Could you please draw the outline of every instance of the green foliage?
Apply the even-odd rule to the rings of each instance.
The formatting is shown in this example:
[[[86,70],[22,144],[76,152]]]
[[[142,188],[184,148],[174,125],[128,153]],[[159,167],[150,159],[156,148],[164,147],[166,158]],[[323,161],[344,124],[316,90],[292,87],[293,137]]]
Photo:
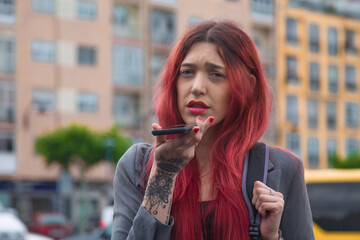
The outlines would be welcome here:
[[[354,153],[350,153],[345,159],[342,158],[337,154],[332,155],[329,159],[331,164],[334,168],[347,169],[360,168],[360,152],[352,152]]]
[[[131,140],[127,139],[120,135],[118,133],[117,129],[113,127],[103,133],[94,131],[84,125],[73,124],[68,126],[58,128],[52,131],[44,133],[37,138],[35,142],[35,149],[37,153],[44,156],[45,160],[48,165],[55,163],[61,165],[64,169],[68,169],[71,164],[77,162],[84,166],[86,169],[105,159],[105,155],[108,148],[104,143],[104,138],[112,138],[114,143],[112,147],[113,154],[113,161],[116,162],[114,159],[120,157],[131,145]]]
[[[114,126],[109,129],[103,133],[101,134],[105,148],[105,155],[107,160],[111,161],[115,164],[117,163],[119,159],[133,143],[131,139],[129,138],[124,137],[123,135],[119,134],[118,130],[116,126]]]

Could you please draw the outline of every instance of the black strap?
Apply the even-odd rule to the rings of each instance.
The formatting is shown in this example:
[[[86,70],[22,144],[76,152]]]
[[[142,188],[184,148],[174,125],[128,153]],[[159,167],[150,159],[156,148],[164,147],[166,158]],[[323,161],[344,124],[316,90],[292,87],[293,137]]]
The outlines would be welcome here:
[[[244,160],[244,164],[242,184],[243,194],[246,204],[248,208],[250,221],[249,232],[250,238],[253,240],[257,240],[261,239],[260,229],[260,225],[261,219],[260,215],[251,201],[253,197],[253,189],[255,181],[261,181],[266,185],[268,168],[269,152],[269,148],[266,144],[258,142],[250,150],[246,155]]]

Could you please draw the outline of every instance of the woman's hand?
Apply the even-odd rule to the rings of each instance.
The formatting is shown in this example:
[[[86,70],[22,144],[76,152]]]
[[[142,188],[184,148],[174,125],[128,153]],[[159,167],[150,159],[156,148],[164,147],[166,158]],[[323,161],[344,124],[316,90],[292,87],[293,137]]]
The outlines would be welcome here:
[[[252,204],[253,203],[261,216],[261,224],[260,228],[262,239],[267,240],[278,240],[279,238],[278,233],[281,219],[284,206],[284,202],[283,195],[279,192],[273,190],[261,182],[257,180],[254,184]]]
[[[214,120],[214,117],[209,117],[204,121],[202,121],[201,117],[196,117],[196,126],[189,132],[177,138],[166,141],[165,136],[156,136],[156,140],[155,159],[150,174],[148,184],[146,188],[142,205],[147,211],[161,222],[165,224],[168,224],[170,220],[170,214],[176,177],[178,172],[187,165],[188,162],[194,157],[196,144],[202,139],[204,134]],[[152,126],[156,130],[161,128],[159,125],[154,123]]]
[[[196,126],[189,132],[180,136],[180,137],[174,139],[168,140],[165,139],[165,136],[156,136],[155,138],[156,142],[155,159],[154,163],[156,164],[157,168],[167,172],[178,173],[181,169],[185,167],[191,159],[193,159],[195,153],[195,149],[197,145],[201,140],[206,131],[211,125],[214,120],[214,117],[210,116],[204,122],[199,115],[196,119]],[[154,130],[161,129],[161,126],[155,123],[152,126]]]

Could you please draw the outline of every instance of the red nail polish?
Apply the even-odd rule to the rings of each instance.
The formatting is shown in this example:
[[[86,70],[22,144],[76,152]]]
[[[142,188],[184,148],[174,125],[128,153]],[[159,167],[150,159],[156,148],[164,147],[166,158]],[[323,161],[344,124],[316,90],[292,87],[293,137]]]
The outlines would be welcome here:
[[[209,120],[211,124],[214,120],[214,119],[212,116]]]
[[[197,117],[198,120],[202,120],[202,118],[199,114]]]
[[[195,133],[199,132],[200,129],[198,128],[194,128],[193,131]]]

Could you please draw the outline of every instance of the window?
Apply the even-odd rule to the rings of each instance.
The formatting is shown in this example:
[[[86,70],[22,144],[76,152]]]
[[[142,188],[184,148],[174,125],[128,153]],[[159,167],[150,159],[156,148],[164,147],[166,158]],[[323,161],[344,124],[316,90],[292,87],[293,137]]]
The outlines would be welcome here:
[[[35,11],[47,13],[54,13],[55,11],[55,0],[32,0],[32,7]]]
[[[337,150],[337,141],[334,139],[328,139],[327,142],[327,153],[328,159],[335,154],[336,154]]]
[[[139,96],[133,95],[127,95],[117,94],[116,96],[115,94],[114,105],[114,111],[116,122],[122,126],[131,127],[139,127],[140,125],[140,111]]]
[[[10,122],[14,122],[15,120],[15,106],[16,108],[15,99],[15,84],[14,82],[0,81],[0,121]]]
[[[307,103],[308,107],[307,105],[308,112],[307,110],[308,116],[308,127],[311,129],[316,129],[318,125],[318,103],[317,101],[313,99],[309,99]]]
[[[143,67],[143,56],[142,49],[139,47],[128,46],[122,45],[114,45],[113,50],[113,59],[112,63],[113,69],[113,79],[116,84],[129,85],[139,85],[142,83],[143,71],[142,73]]]
[[[295,19],[291,18],[287,18],[286,21],[286,35],[287,41],[291,44],[297,44],[297,21]]]
[[[55,43],[49,41],[45,41],[37,40],[32,42],[32,57],[35,61],[46,62],[51,62],[49,63],[55,62],[56,48]]]
[[[297,73],[297,59],[294,57],[287,57],[287,77],[287,83],[292,84],[298,84],[299,81]]]
[[[356,232],[360,231],[360,221],[357,221],[360,217],[359,203],[360,199],[360,182],[332,182],[330,183],[313,183],[307,184],[307,190],[310,202],[314,222],[327,232],[335,233],[336,232]]]
[[[310,51],[315,53],[319,52],[319,30],[318,26],[314,24],[310,24],[309,29],[309,39]]]
[[[337,129],[336,128],[336,103],[334,102],[327,102],[326,106],[327,120],[327,128],[331,130]]]
[[[0,0],[0,23],[10,24],[14,24],[15,22],[15,11],[14,0]]]
[[[358,139],[354,138],[347,138],[346,141],[346,151],[347,155],[353,153],[359,152],[359,143]]]
[[[287,99],[286,118],[288,122],[294,125],[297,125],[298,123],[298,100],[296,96],[287,96]]]
[[[338,68],[336,66],[332,65],[330,65],[328,69],[329,88],[329,92],[332,93],[337,93],[338,91]]]
[[[140,9],[134,6],[115,5],[113,9],[113,19],[114,23],[113,27],[114,35],[122,37],[136,38],[140,38],[141,27],[140,20]]]
[[[78,93],[76,97],[76,104],[78,111],[83,112],[96,112],[98,107],[98,97],[96,94],[92,93],[88,93],[82,92],[83,93]]]
[[[15,141],[15,135],[13,131],[0,130],[0,152],[4,153],[13,153],[15,150],[15,145],[14,147]]]
[[[338,47],[337,30],[334,28],[329,28],[328,31],[328,53],[331,55],[337,55],[338,53]]]
[[[78,63],[81,65],[95,65],[96,63],[96,50],[92,47],[79,47],[78,50]]]
[[[272,15],[274,14],[273,5],[273,0],[252,0],[251,3],[251,11],[253,12],[260,13],[266,15]]]
[[[119,25],[125,27],[129,25],[130,25],[130,8],[126,6],[120,5],[116,5],[113,10],[114,23],[115,25]]]
[[[191,15],[188,19],[188,24],[189,28],[191,26],[193,26],[203,21],[204,19],[200,17],[192,16]]]
[[[352,103],[346,103],[346,123],[348,127],[352,128],[356,128],[358,127],[359,117],[359,105],[356,103],[350,102]]]
[[[15,42],[13,37],[12,36],[0,35],[0,72],[13,73],[15,70]]]
[[[92,20],[96,19],[97,15],[97,6],[95,2],[89,1],[77,1],[76,10],[77,8],[77,16],[79,19],[88,20]]]
[[[319,89],[319,67],[318,63],[312,62],[310,64],[310,90],[314,91],[318,91]]]
[[[287,133],[286,138],[286,148],[298,156],[300,156],[300,138],[299,134],[295,133]]]
[[[176,4],[178,0],[151,0],[151,2],[159,3],[163,3],[172,5]]]
[[[345,82],[346,80],[346,89],[350,91],[356,91],[357,86],[356,85],[356,76],[355,67],[353,66],[346,66],[346,77]]]
[[[345,47],[346,53],[351,54],[356,54],[357,52],[355,40],[355,32],[350,30],[346,30],[346,36]]]
[[[55,109],[55,95],[53,91],[51,90],[37,89],[33,91],[33,109],[41,112],[51,111]]]
[[[152,79],[151,79],[153,84],[155,83],[164,65],[165,65],[166,57],[164,56],[157,55],[153,55],[151,59],[151,67]]]
[[[151,28],[152,32],[151,37],[152,35],[152,41],[155,43],[166,44],[170,44],[173,42],[175,35],[175,18],[174,13],[166,11],[154,9],[152,12],[151,16],[152,20],[152,26]]]
[[[308,140],[308,156],[309,164],[310,168],[317,168],[319,163],[319,143],[318,139],[314,137],[310,137]]]

